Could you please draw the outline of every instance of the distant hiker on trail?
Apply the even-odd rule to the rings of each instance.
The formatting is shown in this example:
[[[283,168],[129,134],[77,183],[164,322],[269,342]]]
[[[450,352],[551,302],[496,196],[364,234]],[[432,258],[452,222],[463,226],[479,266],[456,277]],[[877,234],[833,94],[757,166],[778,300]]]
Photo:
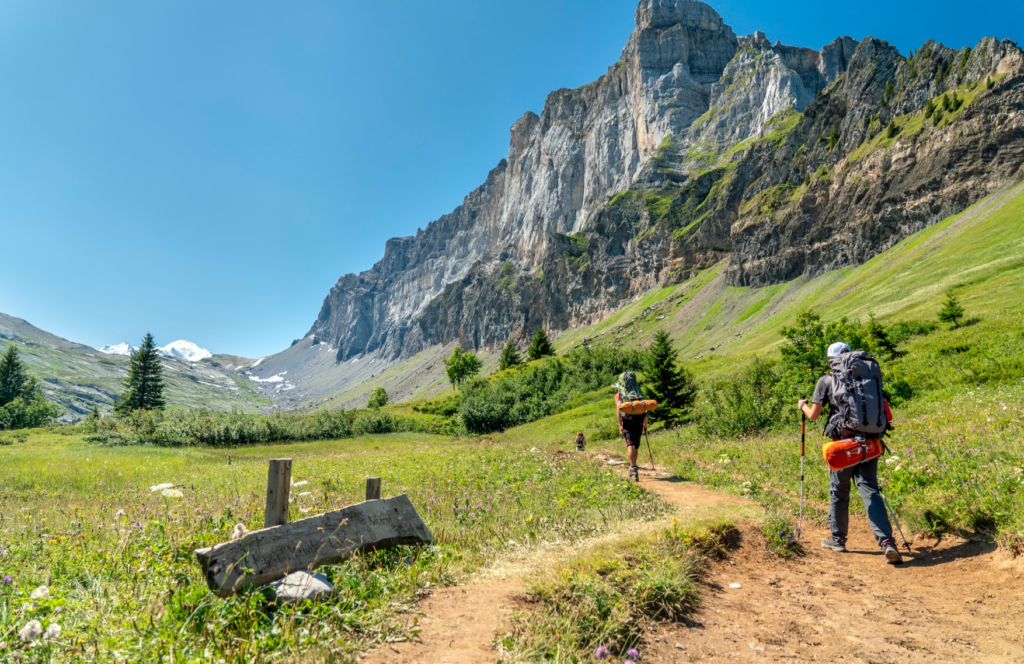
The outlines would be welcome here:
[[[856,480],[872,531],[884,553],[887,564],[898,564],[903,562],[896,545],[877,478],[878,458],[882,450],[879,440],[889,428],[882,388],[881,373],[878,363],[862,351],[853,352],[845,343],[837,342],[829,346],[826,354],[832,371],[818,380],[810,403],[804,398],[797,404],[803,414],[812,421],[817,420],[825,404],[829,404],[831,414],[824,433],[834,441],[850,441],[852,464],[835,471],[830,460],[830,506],[829,523],[832,536],[822,541],[822,546],[837,552],[845,552],[849,521],[849,503],[852,479]],[[869,442],[875,451],[869,454]]]
[[[575,438],[576,451],[581,452],[585,451],[586,442],[584,434],[582,431],[578,431]]]
[[[620,433],[625,438],[629,463],[628,479],[639,482],[639,478],[637,462],[638,453],[643,433],[647,431],[648,423],[648,417],[646,413],[639,415],[624,414],[619,407],[625,401],[644,401],[644,397],[637,382],[635,374],[631,372],[625,372],[620,375],[615,397],[616,415]]]

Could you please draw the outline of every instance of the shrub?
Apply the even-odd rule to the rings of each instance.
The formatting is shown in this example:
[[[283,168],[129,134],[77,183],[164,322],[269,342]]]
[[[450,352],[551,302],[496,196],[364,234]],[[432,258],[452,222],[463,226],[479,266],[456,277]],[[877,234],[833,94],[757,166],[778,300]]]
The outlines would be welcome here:
[[[367,407],[371,409],[378,409],[388,404],[389,400],[389,397],[384,387],[378,385],[374,390],[368,400]]]
[[[804,554],[804,549],[795,536],[795,530],[789,517],[777,512],[768,515],[761,532],[765,536],[768,549],[777,556],[783,558],[788,558]]]
[[[782,423],[785,405],[790,398],[782,382],[782,377],[774,362],[757,357],[739,373],[728,379],[713,384],[704,394],[704,400],[697,414],[698,429],[705,435],[724,437],[746,436],[771,429]]]
[[[886,137],[891,139],[895,137],[900,131],[899,127],[894,121],[890,121],[886,129]]]
[[[547,336],[546,332],[542,328],[537,330],[527,351],[528,359],[534,361],[547,356],[553,356],[555,352],[554,348]]]
[[[447,376],[452,386],[458,389],[467,381],[479,373],[482,363],[474,353],[463,351],[461,347],[456,346],[453,351],[450,357],[444,360],[444,364]]]

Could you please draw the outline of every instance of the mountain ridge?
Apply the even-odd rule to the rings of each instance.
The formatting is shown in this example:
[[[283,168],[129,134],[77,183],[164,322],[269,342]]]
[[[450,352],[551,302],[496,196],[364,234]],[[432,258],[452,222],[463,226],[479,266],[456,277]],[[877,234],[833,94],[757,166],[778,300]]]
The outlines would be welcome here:
[[[840,37],[818,51],[772,43],[760,32],[738,38],[712,7],[693,0],[643,0],[635,13],[636,27],[617,62],[592,84],[551,92],[540,115],[528,112],[511,127],[509,153],[459,207],[410,237],[388,239],[383,258],[368,271],[342,276],[329,292],[309,333],[293,347],[267,360],[254,374],[263,379],[288,370],[296,385],[295,398],[313,400],[342,387],[342,376],[356,377],[349,363],[364,358],[392,363],[456,343],[479,352],[493,350],[510,338],[522,345],[537,327],[556,335],[598,321],[648,289],[681,282],[720,262],[730,286],[766,286],[862,263],[915,232],[959,211],[1020,175],[1024,154],[1024,58],[1015,43],[988,38],[959,52],[929,41],[908,59],[882,39]],[[924,115],[937,102],[942,110]]]

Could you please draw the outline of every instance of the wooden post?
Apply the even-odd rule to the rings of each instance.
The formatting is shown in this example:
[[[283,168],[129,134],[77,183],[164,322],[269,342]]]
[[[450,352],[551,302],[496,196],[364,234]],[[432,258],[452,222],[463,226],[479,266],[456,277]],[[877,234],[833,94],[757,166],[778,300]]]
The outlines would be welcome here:
[[[269,463],[265,513],[264,528],[286,524],[288,520],[289,504],[291,481],[291,459],[270,459]]]
[[[369,501],[372,500],[379,500],[381,497],[381,490],[382,482],[381,478],[378,477],[374,478],[367,478],[366,483],[366,496],[365,500]]]

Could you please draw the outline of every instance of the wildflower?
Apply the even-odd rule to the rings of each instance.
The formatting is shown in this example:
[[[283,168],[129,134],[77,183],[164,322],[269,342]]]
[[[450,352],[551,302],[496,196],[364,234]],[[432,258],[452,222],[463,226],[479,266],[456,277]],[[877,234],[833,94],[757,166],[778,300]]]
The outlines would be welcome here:
[[[293,483],[293,486],[296,487],[307,485],[309,482],[305,480],[295,483]]]
[[[637,649],[633,648],[628,649],[626,654],[629,659],[634,660],[640,659],[640,655]]]
[[[305,496],[311,495],[311,492],[301,492],[299,495],[300,497]]]
[[[47,599],[49,596],[49,590],[47,586],[42,585],[33,590],[30,596],[31,600],[38,600]]]
[[[885,461],[886,465],[892,465],[898,462],[899,458],[895,456],[889,456]]]
[[[247,528],[242,524],[240,523],[235,526],[231,539],[232,541],[240,539],[246,536],[249,532]]]
[[[61,635],[62,630],[59,624],[55,623],[51,623],[46,629],[43,635],[43,640],[57,640]]]
[[[183,498],[183,493],[179,490],[168,488],[169,489],[164,489],[161,493],[164,497],[171,498]]]
[[[5,574],[2,579],[2,583],[5,585],[10,585],[13,583],[13,579],[9,574]]]
[[[122,509],[120,509],[115,513],[114,518],[118,518],[124,516],[125,516],[125,511]]]
[[[18,632],[18,636],[24,641],[31,641],[37,639],[42,632],[42,628],[41,623],[37,620],[31,620]]]
[[[163,484],[154,485],[150,487],[151,493],[155,493],[159,491],[163,491],[167,489],[170,489],[174,487],[174,483],[161,483]]]
[[[595,659],[601,660],[606,659],[611,655],[610,651],[606,647],[602,645],[597,648],[595,654]]]

